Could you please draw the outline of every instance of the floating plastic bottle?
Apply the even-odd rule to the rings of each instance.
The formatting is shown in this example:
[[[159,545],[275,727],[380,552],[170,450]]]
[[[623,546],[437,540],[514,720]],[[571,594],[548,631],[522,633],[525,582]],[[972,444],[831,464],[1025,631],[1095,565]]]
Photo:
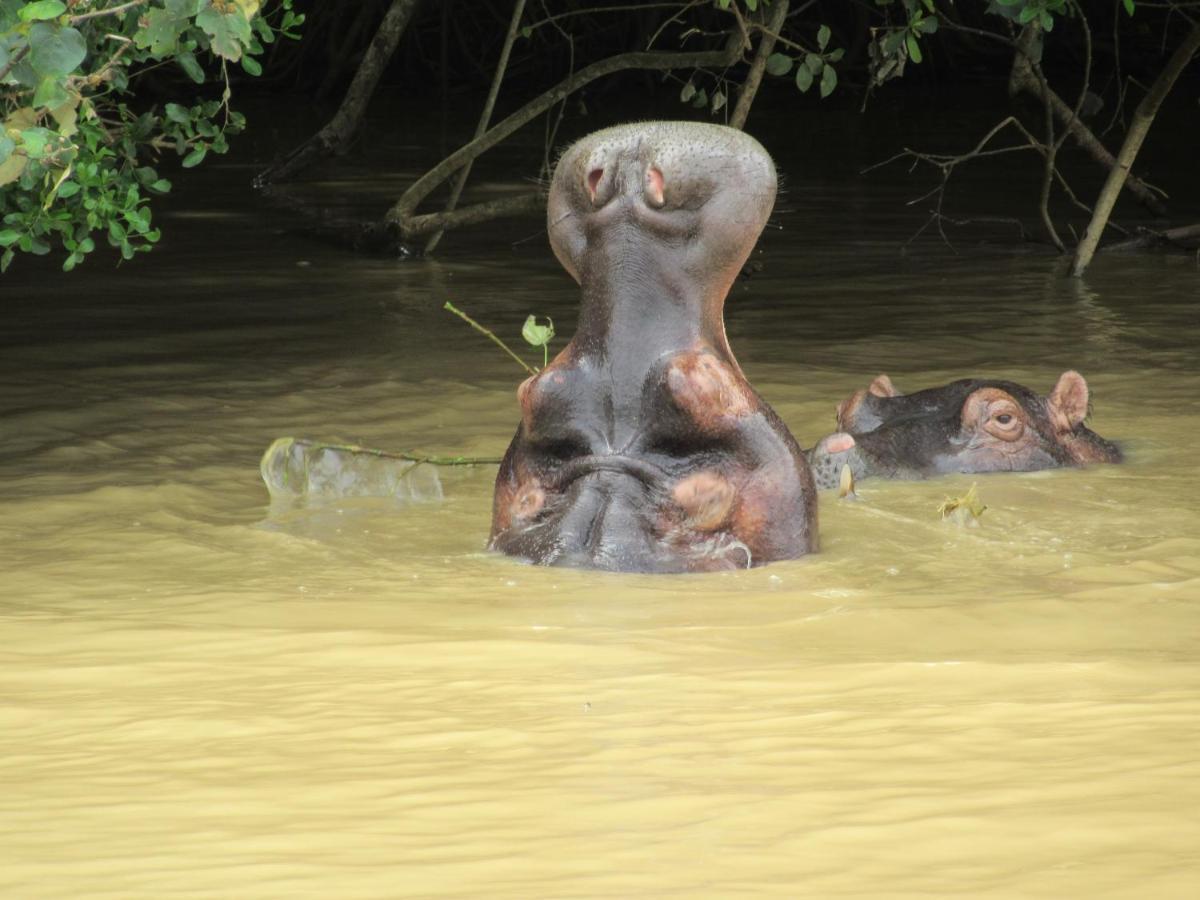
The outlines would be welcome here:
[[[261,475],[273,500],[298,501],[325,501],[348,497],[385,497],[408,503],[436,502],[443,500],[443,491],[436,464],[402,455],[350,445],[339,445],[286,437],[274,441],[264,454],[260,463]]]

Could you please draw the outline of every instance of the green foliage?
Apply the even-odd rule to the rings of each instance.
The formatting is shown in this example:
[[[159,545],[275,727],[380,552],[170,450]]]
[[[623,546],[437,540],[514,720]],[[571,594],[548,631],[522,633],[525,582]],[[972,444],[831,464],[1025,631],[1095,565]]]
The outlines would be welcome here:
[[[542,347],[544,356],[543,369],[548,363],[548,346],[555,334],[553,320],[546,316],[547,324],[543,326],[537,324],[537,317],[529,314],[522,328],[522,337],[533,347]]]
[[[785,77],[795,69],[794,81],[800,92],[807,92],[815,82],[818,86],[821,99],[828,97],[837,86],[838,78],[834,64],[842,59],[844,52],[843,48],[829,49],[832,31],[827,25],[821,24],[817,31],[814,49],[794,56],[781,52],[771,54],[767,59],[766,70],[769,75]]]
[[[187,169],[228,150],[228,138],[244,129],[244,117],[231,109],[227,64],[236,61],[249,75],[260,75],[264,46],[282,36],[293,38],[304,17],[291,10],[292,0],[275,0],[266,10],[260,0],[74,0],[69,4],[55,0],[0,0],[0,272],[7,269],[17,252],[47,254],[55,241],[67,252],[62,268],[70,272],[94,249],[100,236],[127,259],[152,247],[161,234],[151,223],[150,197],[172,189],[155,169],[163,153],[175,153]],[[206,84],[211,75],[224,84],[219,99],[179,98],[160,109],[137,104],[132,87],[141,73],[165,63],[176,63],[195,85]]]
[[[1023,25],[1037,21],[1045,32],[1051,31],[1054,26],[1054,16],[1066,14],[1068,10],[1067,0],[993,0],[988,9],[990,13],[997,14]],[[1127,2],[1125,6],[1128,11],[1132,12],[1132,4]]]

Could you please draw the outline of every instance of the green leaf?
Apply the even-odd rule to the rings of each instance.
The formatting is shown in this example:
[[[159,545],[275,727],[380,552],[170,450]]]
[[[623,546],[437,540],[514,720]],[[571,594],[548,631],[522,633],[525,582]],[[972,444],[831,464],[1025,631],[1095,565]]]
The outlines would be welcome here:
[[[168,120],[185,126],[191,122],[191,115],[187,108],[175,103],[167,103],[165,109],[165,113]]]
[[[10,249],[4,252],[0,257],[0,274],[4,273],[9,267],[15,256],[15,252]]]
[[[537,316],[529,315],[522,328],[522,337],[531,345],[535,347],[544,347],[554,336],[555,332],[552,320],[547,316],[547,325],[538,325],[536,321]]]
[[[1046,32],[1052,31],[1054,26],[1054,17],[1047,11],[1042,10],[1040,19],[1042,27]]]
[[[206,156],[207,150],[207,145],[202,144],[197,146],[189,153],[184,158],[181,164],[183,168],[191,168],[200,164]]]
[[[62,87],[57,77],[49,76],[41,80],[32,98],[32,105],[37,108],[57,107],[68,101],[69,95]]]
[[[819,49],[823,51],[826,47],[831,37],[831,29],[826,25],[822,24],[818,30],[817,40]]]
[[[692,102],[693,108],[702,109],[708,105],[708,96],[705,89],[701,87],[697,92]]]
[[[65,181],[60,186],[58,192],[58,197],[65,199],[77,194],[81,188],[77,181]]]
[[[189,11],[184,2],[168,0],[165,8],[152,7],[139,19],[139,23],[145,23],[134,34],[134,42],[139,49],[149,49],[152,56],[159,58],[166,56],[176,49],[182,32],[189,26]]]
[[[170,191],[172,186],[170,181],[165,179],[159,179],[147,186],[149,190],[156,193],[166,193]]]
[[[925,34],[932,34],[937,32],[939,25],[938,19],[931,17],[927,17],[920,20],[917,26],[918,30]]]
[[[906,35],[906,44],[910,59],[916,64],[921,64],[923,57],[919,44],[915,36],[910,33]]]
[[[1039,16],[1041,11],[1036,5],[1030,5],[1023,8],[1018,15],[1018,21],[1022,24],[1026,24]]]
[[[746,7],[752,12],[757,10],[758,6],[758,0],[744,0]]]
[[[0,247],[7,247],[16,242],[20,236],[20,233],[13,229],[0,230]]]
[[[218,12],[214,6],[208,6],[196,18],[196,24],[210,36],[211,48],[214,53],[231,61],[237,61],[242,57],[244,48],[252,39],[253,35],[248,19],[238,8],[226,13]]]
[[[52,76],[64,77],[71,73],[83,62],[87,52],[86,42],[83,36],[77,29],[70,27],[61,27],[40,22],[31,27],[29,37],[30,51],[29,60],[34,71],[43,77]]]
[[[1133,16],[1135,11],[1135,4],[1134,0],[1122,0],[1124,8],[1129,16]]]
[[[840,61],[844,57],[845,51],[843,48],[838,48],[827,54],[826,58],[828,63],[832,63]]]
[[[66,10],[65,4],[59,0],[37,0],[35,2],[26,3],[19,13],[19,18],[25,22],[53,19],[63,14]]]
[[[889,32],[883,37],[880,46],[882,51],[885,56],[890,56],[895,54],[904,42],[907,35],[906,31],[898,29]]]
[[[205,75],[204,71],[197,61],[193,53],[185,51],[177,55],[176,60],[180,66],[193,82],[199,84],[203,84],[205,80]]]
[[[795,77],[796,85],[801,92],[806,92],[811,88],[814,78],[812,71],[808,66],[801,66],[797,68]]]
[[[248,55],[244,55],[241,60],[241,64],[244,70],[249,74],[256,77],[261,75],[263,70],[259,61]]]
[[[824,60],[818,54],[807,54],[804,61],[805,66],[809,69],[814,76],[820,73],[825,64]]]
[[[717,112],[726,105],[727,97],[723,91],[717,91],[712,98],[712,104],[711,108],[713,113]]]
[[[696,95],[696,86],[690,81],[683,86],[680,95],[680,101],[685,103],[690,101]]]
[[[781,53],[772,53],[768,58],[766,62],[766,71],[773,76],[783,76],[788,74],[792,69],[794,62],[792,57],[787,54]]]
[[[836,87],[837,83],[837,77],[836,70],[831,66],[826,66],[823,71],[820,86],[820,95],[822,99],[828,97]]]
[[[30,158],[40,158],[45,154],[46,146],[57,137],[56,133],[45,128],[36,127],[20,131],[23,146]]]

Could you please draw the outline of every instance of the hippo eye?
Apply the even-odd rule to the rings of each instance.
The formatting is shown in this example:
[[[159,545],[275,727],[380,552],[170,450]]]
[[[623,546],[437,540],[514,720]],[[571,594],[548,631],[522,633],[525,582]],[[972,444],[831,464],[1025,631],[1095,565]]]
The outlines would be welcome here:
[[[1024,430],[1024,424],[1020,417],[1009,411],[1000,411],[991,416],[984,424],[984,429],[994,437],[1007,441],[1014,441],[1021,437]]]

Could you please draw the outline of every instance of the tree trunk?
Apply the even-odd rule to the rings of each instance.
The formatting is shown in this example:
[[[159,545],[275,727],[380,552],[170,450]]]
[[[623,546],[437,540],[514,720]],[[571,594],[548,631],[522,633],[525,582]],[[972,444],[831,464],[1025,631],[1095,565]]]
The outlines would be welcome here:
[[[516,39],[526,0],[516,0],[509,26],[488,94],[473,139],[479,139],[487,129],[507,66],[512,47]],[[459,172],[451,191],[451,195],[445,208],[445,215],[454,212],[469,175],[474,161],[469,161]],[[424,249],[425,254],[432,254],[444,233],[444,230],[438,230],[429,239]]]
[[[725,50],[690,52],[632,52],[616,55],[589,65],[565,79],[450,155],[411,185],[387,213],[386,219],[407,240],[452,224],[445,221],[442,214],[417,216],[414,211],[434,190],[456,172],[564,98],[600,77],[620,71],[639,68],[661,70],[691,67],[725,68],[737,62],[741,51],[740,35],[734,35]],[[451,213],[452,217],[467,217],[469,209]]]
[[[288,179],[325,156],[344,153],[360,124],[368,103],[409,22],[418,0],[393,0],[368,48],[338,111],[323,128],[280,161],[260,173],[255,180],[256,187]]]
[[[772,52],[778,35],[782,28],[789,8],[789,0],[777,0],[770,8],[770,15],[764,29],[760,31],[759,45],[749,71],[739,92],[738,100],[729,123],[734,128],[743,129],[753,101],[762,79],[768,58]]]
[[[1014,57],[1009,83],[1010,95],[1023,90],[1042,102],[1048,102],[1055,116],[1065,125],[1076,142],[1111,174],[1117,164],[1113,156],[1066,102],[1047,86],[1044,93],[1042,84],[1034,73],[1031,63],[1024,53],[1018,52]],[[1130,190],[1145,207],[1158,216],[1164,216],[1168,213],[1159,196],[1144,181],[1129,173],[1128,182]]]
[[[1124,142],[1096,203],[1091,221],[1077,249],[1072,269],[1072,276],[1080,277],[1089,265],[1127,175],[1162,102],[1187,64],[1200,48],[1200,24],[1196,24],[1172,55],[1147,94],[1137,106]]]

